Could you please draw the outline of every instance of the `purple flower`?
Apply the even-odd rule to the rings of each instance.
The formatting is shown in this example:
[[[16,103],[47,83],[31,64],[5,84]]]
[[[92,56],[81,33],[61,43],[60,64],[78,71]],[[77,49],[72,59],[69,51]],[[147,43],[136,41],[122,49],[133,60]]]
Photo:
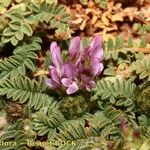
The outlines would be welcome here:
[[[62,67],[63,61],[62,62],[60,47],[59,48],[56,42],[52,42],[51,47],[50,45],[50,50],[52,57],[52,62],[54,66],[55,66],[58,71],[60,71]]]
[[[91,88],[95,87],[95,82],[91,80],[91,79],[84,75],[81,75],[81,79],[83,83],[83,86],[87,89],[85,90],[90,91]]]
[[[103,54],[102,43],[102,38],[101,38],[98,36],[96,36],[93,40],[90,45],[87,49],[86,53],[85,54],[85,58],[86,56],[89,60],[91,65],[92,75],[95,76],[99,75],[102,71],[103,69],[103,64],[101,62],[103,58]]]
[[[49,66],[49,74],[50,78],[46,79],[46,81],[47,85],[48,85],[53,88],[55,89],[59,89],[61,85],[61,81],[62,71],[63,63],[61,55],[60,47],[58,46],[56,42],[52,42],[50,46],[50,50],[52,59],[52,64],[54,65]]]
[[[54,89],[58,90],[62,88],[64,89],[65,87],[67,95],[68,94],[72,94],[79,90],[81,88],[83,88],[89,91],[95,86],[95,82],[93,81],[94,77],[98,76],[102,71],[103,69],[103,63],[102,65],[103,55],[102,41],[101,37],[97,36],[92,40],[92,41],[89,46],[85,49],[83,49],[83,48],[80,37],[74,37],[71,41],[69,48],[69,53],[68,57],[65,62],[63,62],[60,48],[57,44],[56,42],[52,42],[50,46],[50,52],[52,60],[52,65],[49,66],[49,78],[46,79],[46,84]]]
[[[75,56],[80,55],[81,45],[82,47],[81,42],[81,41],[80,37],[77,36],[77,37],[72,38],[69,48],[69,52],[70,58],[77,57]]]
[[[72,38],[69,48],[69,59],[73,64],[74,62],[75,67],[76,65],[77,67],[80,62],[82,58],[83,46],[82,46],[80,37],[77,36],[77,37]]]
[[[63,78],[61,81],[63,85],[67,88],[66,92],[68,95],[71,94],[75,93],[78,89],[78,86],[76,82],[72,80],[67,78]]]
[[[72,78],[72,79],[76,77],[77,75],[77,71],[74,65],[70,63],[66,63],[65,65],[64,63],[63,69],[64,75],[68,78]]]
[[[78,89],[78,86],[75,80],[77,76],[76,68],[72,65],[74,64],[68,63],[66,64],[64,64],[63,70],[64,74],[64,78],[61,79],[61,84],[62,82],[63,86],[67,88],[66,92],[67,94],[71,94],[75,93]]]

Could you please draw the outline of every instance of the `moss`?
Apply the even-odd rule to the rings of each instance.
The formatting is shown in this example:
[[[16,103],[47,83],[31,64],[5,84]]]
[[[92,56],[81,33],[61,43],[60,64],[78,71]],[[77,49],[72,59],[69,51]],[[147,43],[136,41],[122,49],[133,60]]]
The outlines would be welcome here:
[[[150,115],[150,81],[147,82],[146,82],[141,86],[137,87],[135,91],[133,96],[134,98],[134,100],[137,106],[140,110],[141,112],[145,114]]]
[[[85,98],[84,95],[77,95],[75,96],[71,96],[64,98],[63,99],[60,103],[60,110],[63,114],[65,117],[65,118],[69,119],[73,118],[71,119],[75,119],[82,116],[87,110],[88,106],[88,103]]]

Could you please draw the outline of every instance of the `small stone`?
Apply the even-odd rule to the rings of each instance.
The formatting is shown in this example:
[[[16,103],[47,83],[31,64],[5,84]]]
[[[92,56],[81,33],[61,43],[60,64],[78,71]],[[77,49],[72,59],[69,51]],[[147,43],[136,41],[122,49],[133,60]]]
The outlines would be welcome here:
[[[7,123],[7,121],[5,117],[0,117],[0,129],[2,129]]]
[[[0,131],[0,137],[4,135],[6,133],[4,131]]]

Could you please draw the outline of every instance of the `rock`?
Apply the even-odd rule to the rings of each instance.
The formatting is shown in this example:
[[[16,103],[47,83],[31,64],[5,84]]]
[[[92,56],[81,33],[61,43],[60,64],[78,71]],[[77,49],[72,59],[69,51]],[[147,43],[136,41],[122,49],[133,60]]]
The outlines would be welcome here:
[[[0,117],[0,129],[2,129],[7,123],[7,121],[5,117]]]

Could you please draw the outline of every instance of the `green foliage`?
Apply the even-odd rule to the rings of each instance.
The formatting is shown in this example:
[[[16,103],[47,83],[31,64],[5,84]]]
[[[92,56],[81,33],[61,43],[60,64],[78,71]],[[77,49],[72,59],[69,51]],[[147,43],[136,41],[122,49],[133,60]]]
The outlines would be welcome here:
[[[139,127],[143,134],[142,137],[143,135],[148,138],[150,137],[150,120],[149,116],[145,115],[141,113],[141,114],[138,118]]]
[[[11,1],[12,0],[1,0],[0,3],[0,13],[1,13],[5,12],[7,7],[10,5]]]
[[[47,88],[43,81],[39,82],[30,79],[26,77],[17,77],[19,78],[15,78],[7,79],[5,80],[0,83],[0,95],[7,95],[7,98],[12,98],[13,101],[19,101],[19,103],[24,103],[28,102],[28,105],[31,109],[32,106],[36,110],[40,109],[43,106],[49,105],[53,103],[53,99],[48,95],[45,92]]]
[[[129,74],[130,71],[129,67],[134,60],[136,56],[136,53],[132,51],[128,50],[121,50],[123,51],[119,51],[115,53],[117,55],[113,55],[113,53],[109,53],[114,56],[112,57],[108,56],[108,61],[107,59],[105,64],[106,66],[104,71],[103,74],[107,76],[117,76],[117,71],[121,71],[119,72],[126,70],[127,70]],[[127,75],[126,78],[128,77]]]
[[[65,120],[62,114],[57,108],[55,105],[51,105],[48,109],[48,107],[41,108],[40,111],[35,114],[34,113],[33,120],[33,128],[36,132],[37,131],[38,136],[42,136],[47,135],[48,139],[49,140],[53,140],[56,135],[56,130],[59,125]]]
[[[56,145],[59,146],[59,149],[65,150],[74,149],[84,149],[88,147],[89,147],[90,140],[91,141],[98,136],[101,136],[109,139],[114,136],[118,138],[120,134],[119,131],[120,131],[119,126],[119,120],[122,114],[122,112],[112,107],[109,107],[105,110],[96,112],[93,116],[86,118],[82,120],[78,119],[73,120],[69,120],[69,121],[65,119],[59,109],[53,106],[41,108],[40,111],[33,115],[33,129],[38,132],[39,137],[40,136],[47,136],[49,141],[55,140],[64,142],[71,141],[67,144],[62,145]],[[88,125],[87,127],[86,123],[87,121]],[[82,144],[85,143],[87,144]]]
[[[93,89],[94,94],[93,99],[96,100],[100,101],[99,104],[101,104],[102,106],[107,103],[115,106],[119,108],[126,109],[126,111],[130,111],[134,108],[134,104],[131,98],[132,96],[132,94],[136,87],[136,85],[130,81],[124,80],[115,79],[115,81],[112,81],[104,79],[99,81],[98,81],[95,89]]]
[[[20,75],[26,75],[27,68],[34,71],[36,69],[35,62],[34,62],[38,57],[36,53],[37,51],[41,49],[40,42],[41,44],[41,39],[36,37],[31,39],[30,42],[24,43],[23,43],[15,49],[13,53],[14,55],[7,58],[2,61],[0,61],[0,77],[6,79],[4,78],[12,77],[16,76],[16,77]]]
[[[108,40],[105,44],[105,58],[106,60],[111,59],[118,60],[119,56],[123,53],[127,56],[125,57],[128,57],[128,52],[134,52],[134,48],[145,47],[147,46],[146,40],[144,38],[138,41],[136,41],[131,38],[129,38],[127,44],[124,40],[123,37],[119,36],[117,37],[116,37],[114,41],[112,39],[108,39]]]
[[[122,135],[122,139],[110,140],[112,141],[106,140],[110,135],[114,134],[115,136],[119,133],[120,135],[120,130],[118,124],[118,120],[121,116],[121,112],[109,106],[108,109],[102,112],[96,112],[90,120],[90,126],[85,127],[85,122],[79,122],[79,120],[66,121],[58,109],[54,107],[43,107],[40,111],[33,115],[33,124],[28,120],[21,120],[13,124],[9,125],[5,128],[6,132],[0,138],[1,140],[5,141],[12,141],[17,143],[14,146],[13,144],[8,148],[13,150],[20,149],[27,150],[29,146],[31,149],[33,145],[28,145],[28,140],[31,142],[35,140],[31,135],[32,133],[29,134],[27,131],[31,127],[38,132],[39,137],[45,135],[49,137],[48,141],[44,142],[51,142],[51,144],[47,146],[41,145],[39,148],[41,147],[45,149],[54,149],[68,150],[73,149],[73,150],[77,149],[84,150],[96,148],[107,149],[110,144],[112,148],[117,150],[122,149],[129,149],[134,148],[142,150],[149,147],[148,142],[149,144],[149,139],[145,140],[138,137],[138,133],[136,134],[134,133],[138,131],[133,131],[133,129],[128,128],[128,136]],[[7,147],[0,146],[5,150]]]
[[[146,45],[147,45],[144,39],[139,40],[139,42],[140,43],[136,44],[138,41],[134,42],[132,38],[129,38],[128,43],[123,42],[123,40],[121,37],[117,37],[114,43],[112,39],[109,39],[105,44],[105,68],[103,74],[106,77],[110,79],[112,78],[112,80],[116,78],[127,79],[131,79],[129,80],[134,81],[138,78],[143,79],[148,79],[149,74],[148,71],[148,64],[149,60],[146,58],[144,53],[139,51],[141,47],[145,47],[146,49]]]
[[[62,28],[62,26],[66,26],[67,29],[68,27],[67,21],[69,18],[69,14],[66,13],[66,10],[64,6],[62,5],[58,7],[58,5],[54,3],[50,5],[45,4],[47,3],[42,3],[41,5],[37,7],[38,6],[32,5],[31,8],[32,8],[34,13],[36,13],[35,17],[37,21],[41,22],[42,23],[48,23],[51,28]]]
[[[99,7],[105,9],[107,6],[107,1],[105,0],[94,0],[96,4],[97,3],[99,6]]]
[[[54,28],[57,29],[56,33],[60,33],[57,31],[66,32],[64,31],[69,31],[69,27],[67,23],[69,16],[70,15],[66,13],[66,9],[65,6],[58,6],[57,3],[50,3],[44,2],[36,4],[31,1],[27,1],[21,4],[22,7],[15,7],[13,6],[7,11],[5,13],[1,18],[0,20],[3,25],[2,25],[1,29],[2,35],[1,40],[4,44],[5,43],[11,42],[13,45],[17,45],[19,41],[22,41],[25,37],[29,37],[33,35],[34,32],[36,32],[36,29],[42,29],[46,30]],[[8,24],[7,25],[3,22],[7,22],[4,20],[8,20]]]
[[[88,147],[88,144],[92,138],[96,137],[99,135],[101,135],[105,137],[110,135],[114,133],[115,135],[116,133],[116,128],[111,126],[111,129],[110,127],[111,123],[112,123],[110,119],[106,118],[105,118],[103,113],[96,113],[92,118],[91,123],[90,121],[91,126],[89,127],[85,127],[85,122],[82,123],[77,120],[72,121],[65,125],[66,126],[62,126],[58,129],[60,130],[56,137],[57,140],[68,141],[74,141],[74,145],[71,145],[71,142],[69,145],[65,145],[58,147],[61,149],[62,149],[66,150],[70,148],[73,149],[84,149]],[[108,131],[107,133],[105,132]],[[85,143],[87,144],[82,144]],[[108,130],[109,128],[109,132]]]
[[[87,5],[88,1],[89,0],[80,0],[80,3],[84,5]]]
[[[137,32],[137,33],[141,35],[142,34],[146,34],[150,32],[150,25],[148,24],[134,23],[132,29],[133,27],[133,30]]]
[[[56,3],[57,5],[58,1],[59,0],[42,0],[36,1],[38,0],[32,0],[32,4],[33,3],[37,5],[42,2],[44,2],[48,4],[51,4]]]
[[[149,81],[145,83],[144,84],[139,86],[140,87],[137,87],[134,93],[134,100],[137,105],[138,108],[141,108],[139,109],[143,112],[141,113],[145,113],[149,115],[150,105],[149,98],[150,100],[150,81]]]
[[[74,141],[74,145],[71,145],[71,142],[69,145],[65,145],[58,147],[61,149],[67,150],[70,149],[82,149],[84,150],[89,148],[90,150],[90,146],[93,140],[94,141],[96,142],[96,138],[99,136],[104,137],[110,139],[110,137],[115,136],[117,139],[117,135],[119,135],[119,132],[120,130],[118,126],[119,119],[121,115],[121,112],[111,107],[107,107],[109,108],[104,111],[99,111],[95,113],[92,117],[87,120],[89,124],[90,125],[86,127],[86,126],[85,122],[82,122],[82,123],[77,120],[74,120],[69,122],[67,121],[65,125],[66,126],[62,126],[58,129],[60,130],[56,137],[57,140],[68,141]],[[108,142],[106,143],[105,144],[106,147]]]
[[[114,58],[112,59],[117,60],[119,56],[119,52],[121,51],[122,52],[123,50],[124,53],[128,50],[122,49],[124,50],[121,49],[125,47],[123,38],[122,37],[118,37],[115,39],[115,43],[112,39],[108,39],[108,40],[105,44],[105,56],[106,60],[110,58]]]
[[[107,43],[106,44],[106,48],[107,50],[120,49],[124,47],[124,41],[122,37],[116,37],[115,42],[111,39],[108,39]]]
[[[33,16],[29,17],[29,14],[32,12],[25,12],[24,10],[18,9],[14,9],[10,10],[5,14],[7,19],[9,20],[9,24],[8,25],[3,31],[3,35],[1,39],[3,43],[7,43],[11,41],[11,42],[13,45],[17,45],[19,41],[21,41],[24,37],[25,35],[30,36],[32,36],[33,32],[32,27],[31,29],[31,24],[34,23]]]
[[[93,97],[92,99],[97,101],[98,105],[100,110],[107,110],[107,108],[112,107],[116,108],[117,110],[121,112],[123,116],[126,116],[128,121],[130,122],[129,124],[136,126],[137,126],[135,122],[135,114],[133,113],[135,109],[135,105],[132,99],[132,94],[136,87],[136,85],[130,81],[125,80],[113,79],[114,80],[105,78],[97,82],[97,84],[96,88],[93,89]]]
[[[109,142],[104,139],[105,138],[97,137],[95,141],[93,138],[93,142],[91,139],[91,143],[88,143],[92,146],[88,149],[96,148],[94,149],[99,148],[108,150],[112,149],[119,150],[129,150],[133,149],[138,150],[149,150],[149,139],[146,139],[136,138],[132,135],[133,133],[132,131],[131,134],[128,138],[124,138],[123,136],[123,138],[120,142],[120,140],[116,141],[109,141]]]
[[[27,140],[26,140],[28,136],[25,133],[23,127],[22,121],[19,121],[13,124],[9,124],[5,129],[4,132],[5,132],[0,138],[0,140],[4,142],[8,142],[9,144],[9,146],[6,146],[2,144],[0,145],[0,149],[7,150],[27,150]],[[10,143],[11,142],[13,143]]]
[[[121,111],[114,108],[115,107],[109,106],[103,111],[99,111],[94,114],[92,124],[93,122],[93,126],[98,129],[98,130],[102,132],[101,133],[100,135],[103,137],[110,139],[113,137],[118,138],[120,133],[119,130],[120,130],[119,127],[119,121],[121,116],[123,115]]]
[[[0,111],[3,109],[4,105],[4,100],[2,96],[0,96]]]
[[[104,45],[105,52],[104,61],[105,68],[100,77],[97,77],[97,83],[95,88],[90,92],[86,93],[82,91],[71,96],[68,96],[63,93],[56,93],[45,84],[45,77],[48,76],[47,69],[51,62],[50,54],[47,50],[54,37],[62,37],[63,40],[70,36],[71,31],[68,24],[69,16],[64,5],[59,5],[57,0],[0,0],[0,52],[4,53],[0,60],[0,116],[7,116],[7,124],[1,129],[0,136],[0,141],[12,141],[18,143],[9,147],[0,145],[0,149],[9,150],[22,150],[33,149],[56,150],[88,150],[100,148],[105,150],[116,149],[114,150],[127,149],[135,149],[146,150],[149,146],[150,130],[149,105],[149,81],[142,85],[139,81],[150,80],[150,64],[149,57],[142,53],[135,52],[133,48],[142,48],[147,46],[145,39],[134,41],[131,37],[126,44],[123,37],[117,37],[113,40],[109,39]],[[11,112],[11,110],[7,110],[8,100],[21,106],[21,115],[22,120],[12,117],[7,111]],[[134,30],[144,34],[149,32],[149,25],[144,25],[134,24]],[[63,46],[62,58],[66,58],[66,54],[68,47],[68,40],[59,43]],[[107,8],[107,0],[95,0],[93,1],[103,9]],[[32,142],[53,142],[47,146],[43,145],[39,146],[28,145],[28,140]],[[124,125],[128,134],[125,135],[120,122],[121,118],[124,118],[126,122]],[[83,37],[83,46],[86,47],[89,42],[89,38]],[[121,71],[125,71],[130,74],[125,76],[119,76]],[[80,0],[81,4],[87,5],[88,0]],[[140,131],[140,137],[138,132],[134,131]],[[54,40],[59,42],[57,38]],[[40,73],[43,75],[36,75]]]
[[[137,59],[136,61],[132,63],[131,67],[132,71],[136,73],[139,77],[139,79],[145,79],[150,80],[150,60],[148,56],[146,58],[146,56],[140,59]]]
[[[77,121],[73,121],[69,123],[65,126],[62,126],[60,129],[59,133],[56,137],[57,140],[62,140],[68,142],[66,141],[71,141],[75,142],[72,144],[72,142],[71,142],[67,145],[63,145],[58,148],[65,150],[74,149],[82,149],[84,147],[84,143],[86,143],[90,140],[90,136],[95,135],[99,134],[98,133],[98,130],[97,130],[92,127],[87,129],[83,126],[85,126],[85,124],[81,124],[81,123]]]
[[[105,9],[107,6],[107,1],[105,0],[94,0],[96,4],[98,4],[99,7]],[[84,5],[87,5],[88,1],[89,0],[80,0],[80,3]]]
[[[87,107],[88,107],[87,101],[84,97],[83,95],[76,95],[78,96],[73,96],[72,98],[72,96],[65,98],[62,100],[61,99],[60,105],[60,109],[63,114],[65,117],[66,118],[75,119],[77,117],[81,117],[81,115],[82,115],[87,111]]]

